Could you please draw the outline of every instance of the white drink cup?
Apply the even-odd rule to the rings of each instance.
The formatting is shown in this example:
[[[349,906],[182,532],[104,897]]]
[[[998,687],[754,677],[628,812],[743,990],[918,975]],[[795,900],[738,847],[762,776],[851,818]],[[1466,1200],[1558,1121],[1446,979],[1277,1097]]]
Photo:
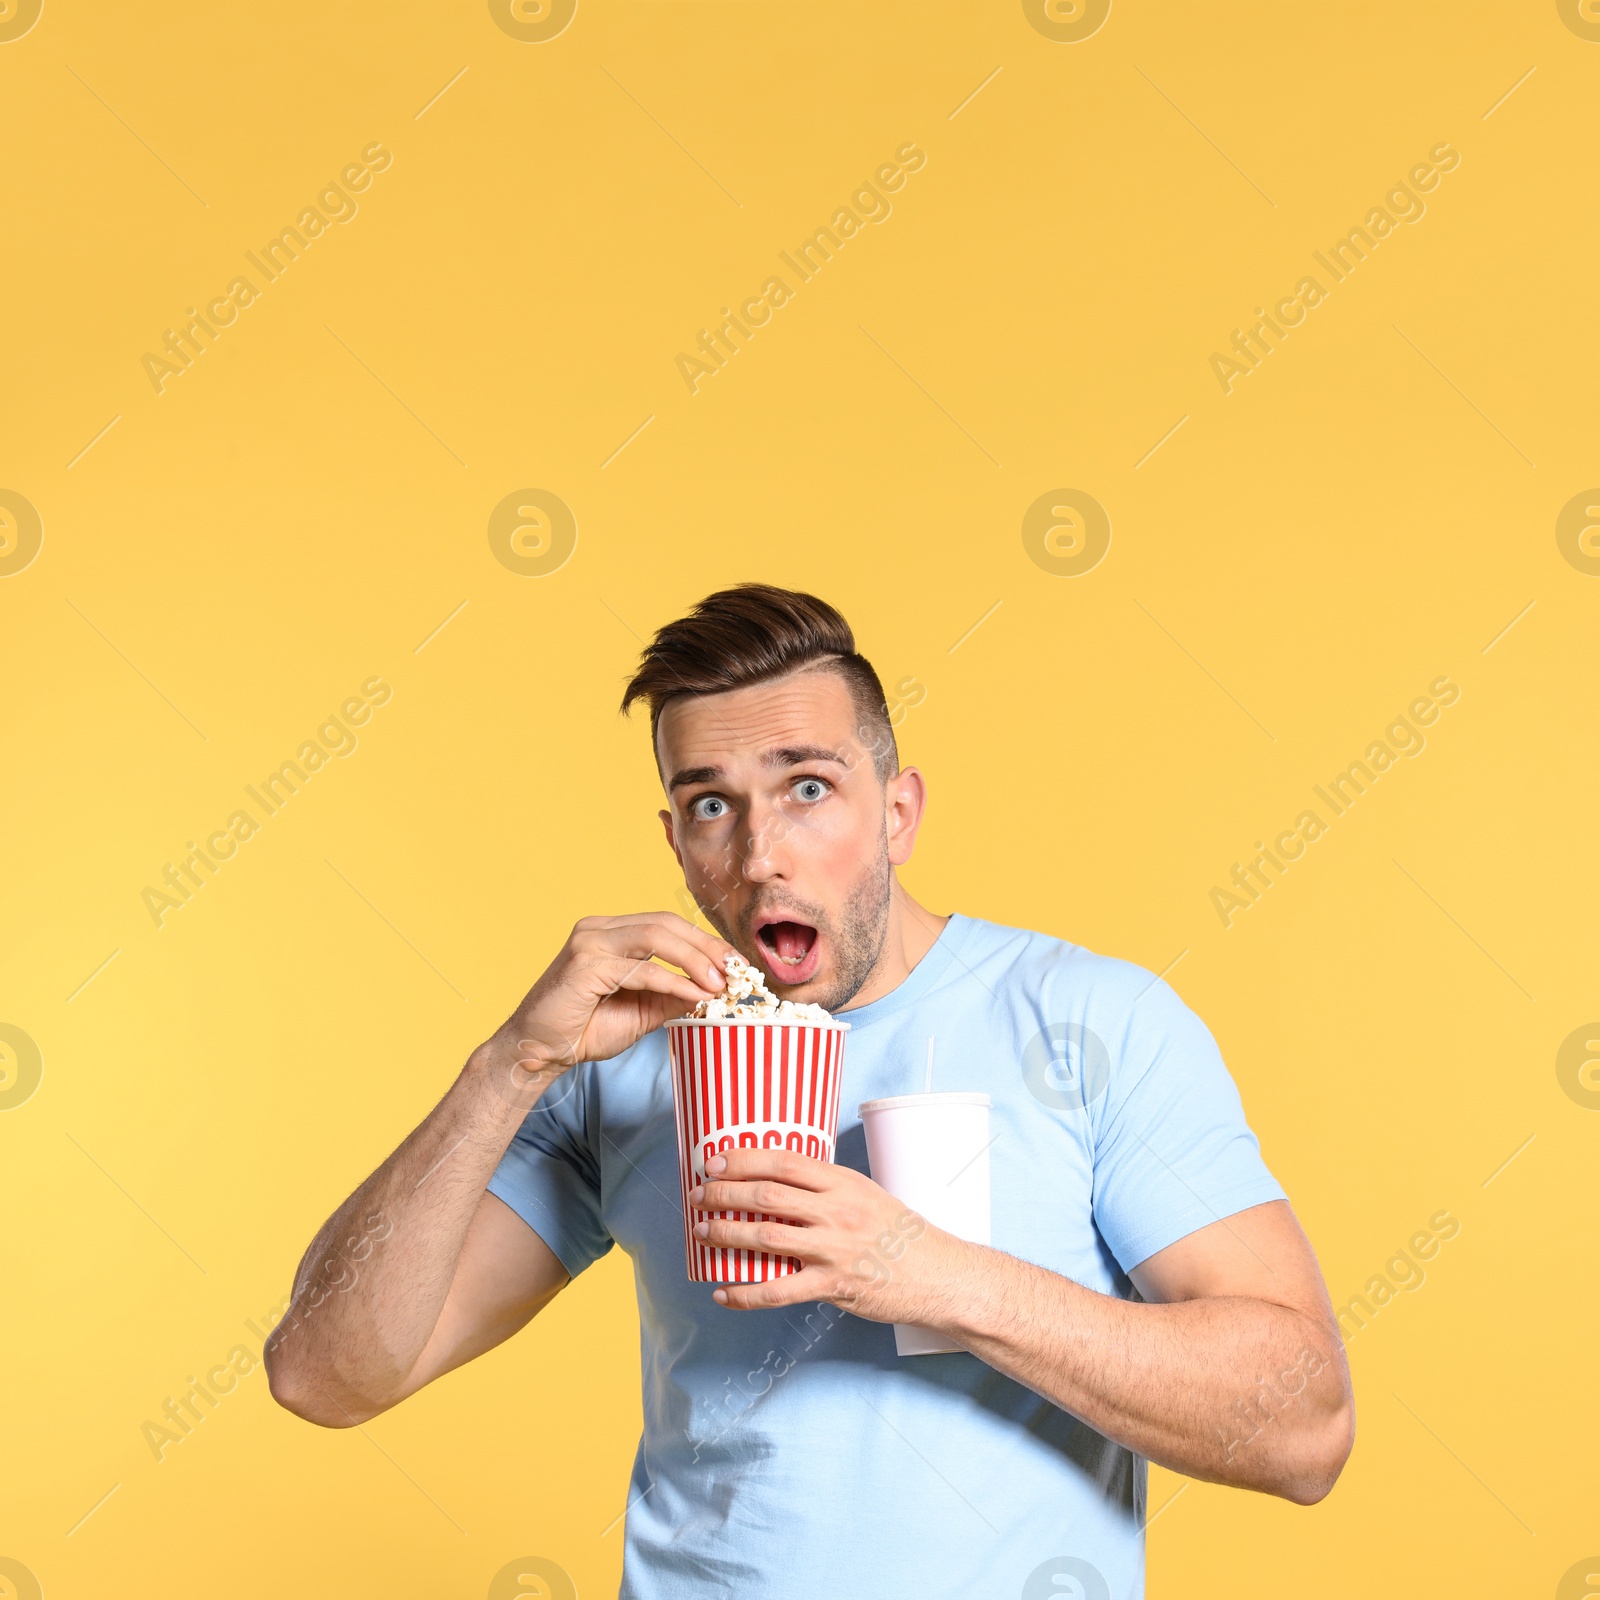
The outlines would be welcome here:
[[[868,1101],[860,1105],[871,1176],[881,1187],[936,1226],[964,1240],[985,1245],[990,1243],[989,1095],[972,1091],[905,1095]],[[960,1347],[938,1333],[918,1326],[895,1324],[896,1351],[900,1356],[958,1351]]]

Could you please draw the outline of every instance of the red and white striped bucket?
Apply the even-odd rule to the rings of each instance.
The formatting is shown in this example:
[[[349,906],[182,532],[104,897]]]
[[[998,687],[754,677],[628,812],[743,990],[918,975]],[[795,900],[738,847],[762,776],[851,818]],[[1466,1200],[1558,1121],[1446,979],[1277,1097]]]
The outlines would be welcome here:
[[[705,1181],[705,1160],[733,1148],[784,1148],[827,1162],[833,1161],[847,1023],[784,1023],[682,1018],[667,1021],[679,1154],[688,1277],[693,1282],[732,1283],[763,1282],[801,1270],[799,1260],[762,1251],[709,1246],[693,1236],[693,1224],[703,1217],[742,1221],[775,1220],[758,1213],[695,1210],[689,1203],[689,1190]]]

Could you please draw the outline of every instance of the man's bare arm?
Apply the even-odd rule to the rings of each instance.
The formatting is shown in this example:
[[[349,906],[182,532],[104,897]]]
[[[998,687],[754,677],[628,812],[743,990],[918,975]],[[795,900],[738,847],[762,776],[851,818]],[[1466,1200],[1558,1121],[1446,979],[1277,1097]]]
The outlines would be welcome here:
[[[968,1275],[942,1322],[952,1337],[985,1360],[1138,1454],[1187,1476],[1278,1495],[1300,1504],[1312,1504],[1330,1492],[1354,1444],[1354,1403],[1344,1350],[1315,1258],[1287,1202],[1274,1200],[1203,1228],[1135,1267],[1130,1275],[1146,1304],[1105,1296],[1037,1266],[976,1246]]]
[[[434,1378],[497,1344],[523,1326],[568,1280],[549,1247],[485,1189],[528,1107],[493,1091],[507,1067],[497,1073],[493,1042],[475,1054],[436,1109],[324,1225],[299,1265],[291,1309],[268,1343],[266,1359],[273,1396],[286,1408],[325,1427],[353,1426],[390,1407]]]
[[[584,919],[506,1025],[475,1052],[433,1112],[324,1225],[299,1265],[291,1309],[268,1343],[266,1357],[272,1393],[282,1405],[309,1420],[331,1427],[354,1425],[392,1406],[429,1381],[499,1343],[525,1324],[568,1280],[559,1261],[539,1237],[486,1189],[520,1124],[553,1082],[578,1061],[605,1061],[724,985],[723,963],[733,948],[670,912]]]
[[[861,1173],[784,1151],[731,1150],[706,1162],[711,1180],[690,1193],[699,1211],[747,1211],[793,1220],[748,1223],[707,1216],[695,1229],[709,1244],[774,1251],[799,1257],[803,1271],[765,1284],[722,1286],[712,1292],[717,1302],[742,1310],[826,1300],[867,1319],[932,1327],[1118,1443],[1183,1474],[1312,1503],[1332,1489],[1354,1442],[1354,1406],[1342,1343],[1315,1257],[1287,1202],[1267,1202],[1200,1229],[1136,1266],[1129,1275],[1146,1303],[1121,1300],[995,1249],[968,1243],[929,1225]]]

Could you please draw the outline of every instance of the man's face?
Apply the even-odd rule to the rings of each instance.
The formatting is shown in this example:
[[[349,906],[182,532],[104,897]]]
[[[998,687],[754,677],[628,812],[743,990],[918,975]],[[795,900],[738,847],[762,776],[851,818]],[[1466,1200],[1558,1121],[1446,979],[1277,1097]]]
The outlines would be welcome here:
[[[863,987],[882,955],[889,925],[893,867],[909,858],[922,806],[921,776],[909,768],[882,782],[872,761],[873,730],[862,728],[846,681],[831,669],[815,668],[745,689],[669,701],[659,721],[657,752],[671,807],[660,814],[690,891],[718,932],[760,966],[781,996],[840,1009]]]

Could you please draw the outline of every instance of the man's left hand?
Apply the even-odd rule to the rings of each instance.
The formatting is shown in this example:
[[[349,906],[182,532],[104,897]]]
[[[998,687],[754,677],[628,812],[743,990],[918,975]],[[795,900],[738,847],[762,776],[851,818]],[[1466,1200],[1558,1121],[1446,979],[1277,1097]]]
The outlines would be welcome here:
[[[826,1301],[868,1320],[928,1324],[957,1298],[956,1287],[973,1247],[932,1225],[867,1177],[854,1170],[779,1149],[740,1148],[709,1158],[706,1183],[691,1190],[691,1204],[701,1214],[694,1227],[696,1237],[709,1246],[756,1250],[799,1259],[802,1271],[764,1283],[719,1286],[713,1299],[734,1309],[754,1309]],[[718,1220],[709,1212],[740,1211],[784,1220],[752,1221]]]

